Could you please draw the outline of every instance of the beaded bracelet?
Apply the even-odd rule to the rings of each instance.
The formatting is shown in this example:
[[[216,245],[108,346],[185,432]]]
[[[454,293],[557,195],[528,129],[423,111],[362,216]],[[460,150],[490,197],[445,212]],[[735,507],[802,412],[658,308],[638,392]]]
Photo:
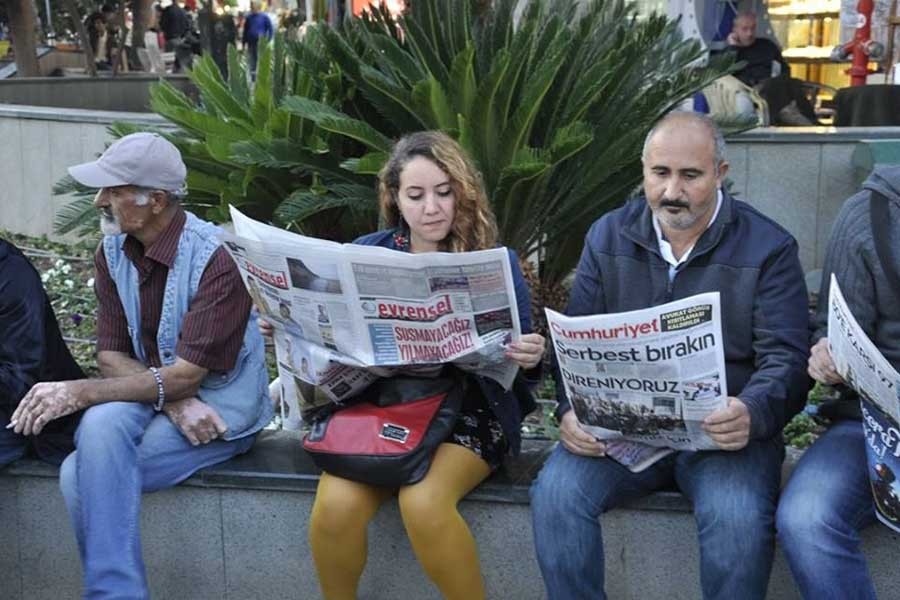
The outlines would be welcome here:
[[[155,379],[157,387],[157,400],[153,407],[156,412],[161,411],[165,402],[165,393],[162,376],[161,375],[158,368],[151,366],[150,365],[149,370]]]

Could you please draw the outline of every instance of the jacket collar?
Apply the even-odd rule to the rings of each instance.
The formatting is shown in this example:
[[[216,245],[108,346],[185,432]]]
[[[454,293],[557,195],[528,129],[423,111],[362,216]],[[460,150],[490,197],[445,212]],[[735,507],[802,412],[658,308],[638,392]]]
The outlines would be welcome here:
[[[652,214],[645,196],[641,194],[634,202],[641,202],[641,207],[627,216],[623,229],[623,235],[632,241],[658,256],[661,256],[652,222]],[[697,241],[691,254],[690,260],[708,252],[719,244],[726,230],[735,219],[734,200],[727,191],[722,189],[722,204],[718,215],[710,227],[706,229]]]

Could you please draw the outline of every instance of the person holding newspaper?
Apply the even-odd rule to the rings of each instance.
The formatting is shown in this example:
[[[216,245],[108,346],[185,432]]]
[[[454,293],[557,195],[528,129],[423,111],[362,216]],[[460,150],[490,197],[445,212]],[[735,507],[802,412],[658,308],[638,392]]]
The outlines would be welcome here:
[[[75,436],[75,451],[66,458],[60,470],[60,484],[76,535],[83,566],[84,597],[147,598],[149,594],[142,556],[139,529],[141,494],[174,486],[198,470],[248,451],[258,431],[272,419],[263,342],[251,312],[251,304],[237,267],[220,244],[220,229],[183,210],[179,197],[185,185],[186,169],[178,149],[159,134],[135,133],[114,142],[97,161],[70,167],[69,174],[83,185],[101,189],[95,199],[104,236],[95,256],[95,288],[98,298],[97,360],[102,378],[35,384],[25,396],[10,419],[16,433],[38,435],[50,421],[86,408]]]
[[[699,534],[701,586],[704,599],[764,598],[774,553],[774,518],[784,449],[780,432],[787,420],[801,408],[806,390],[807,328],[806,291],[795,239],[782,228],[721,188],[728,168],[723,137],[709,118],[691,113],[671,113],[655,125],[646,138],[643,153],[643,195],[602,217],[589,229],[566,311],[571,316],[622,312],[651,307],[704,292],[720,291],[729,404],[707,416],[702,426],[720,450],[672,453],[637,474],[605,456],[606,445],[581,429],[558,380],[561,441],[546,462],[531,491],[536,553],[550,600],[605,599],[603,551],[599,515],[613,507],[674,484],[692,501]]]
[[[522,373],[510,392],[488,378],[464,373],[468,383],[462,409],[449,439],[438,447],[424,480],[400,488],[398,492],[401,515],[416,557],[446,599],[479,600],[486,597],[474,539],[457,509],[457,503],[500,465],[507,451],[519,451],[521,418],[536,407]],[[441,132],[418,132],[399,140],[380,174],[379,193],[381,214],[390,229],[363,236],[354,243],[413,253],[476,251],[497,246],[497,230],[479,174],[459,144]],[[346,479],[325,472],[321,475],[309,526],[311,546],[324,598],[331,600],[356,599],[358,582],[366,562],[368,521],[394,491]],[[544,354],[544,337],[531,331],[530,294],[514,252],[509,251],[522,336],[508,345],[507,358],[535,375]]]
[[[837,374],[828,345],[828,302],[831,274],[835,276],[850,310],[862,329],[893,367],[900,370],[900,289],[891,285],[890,267],[885,265],[877,244],[871,214],[873,203],[882,203],[887,213],[884,231],[894,233],[888,236],[888,261],[900,266],[900,237],[896,233],[900,223],[900,167],[877,167],[863,185],[863,190],[845,202],[834,224],[826,255],[808,369],[810,377],[821,383],[841,386],[839,399],[819,406],[818,414],[831,419],[831,426],[803,455],[786,486],[780,501],[777,516],[778,535],[793,575],[804,598],[876,598],[875,592],[860,544],[860,530],[876,522],[875,506],[867,472],[864,434],[858,397]]]

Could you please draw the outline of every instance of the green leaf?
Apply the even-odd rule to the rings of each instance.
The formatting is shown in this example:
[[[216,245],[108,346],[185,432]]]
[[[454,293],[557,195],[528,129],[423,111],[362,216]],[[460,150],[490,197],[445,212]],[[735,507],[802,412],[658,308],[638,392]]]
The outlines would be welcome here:
[[[363,121],[352,118],[320,102],[296,96],[289,96],[281,103],[284,109],[316,123],[322,129],[354,139],[377,151],[389,152],[392,144],[388,138]]]
[[[228,120],[250,122],[250,116],[246,108],[231,92],[213,59],[209,55],[205,55],[196,60],[194,68],[188,73],[191,80],[196,84],[205,103],[219,115]]]
[[[450,88],[453,99],[453,107],[456,113],[468,115],[475,100],[477,85],[474,70],[474,47],[469,43],[453,60],[450,75]]]
[[[98,231],[98,216],[97,209],[93,206],[93,197],[81,197],[60,208],[54,219],[54,232],[59,235],[65,235],[76,231],[83,236]]]
[[[229,76],[228,83],[230,91],[235,100],[243,105],[249,104],[250,94],[248,80],[249,76],[246,67],[234,45],[230,44],[228,47],[228,70]]]
[[[390,156],[386,153],[380,152],[371,152],[359,158],[346,159],[340,166],[345,169],[352,171],[358,174],[362,174],[377,175]]]
[[[265,126],[269,119],[273,106],[272,75],[273,64],[272,49],[272,43],[267,40],[260,40],[258,48],[258,59],[256,79],[253,95],[252,118],[257,130]]]
[[[427,117],[426,125],[430,128],[437,129],[448,129],[457,127],[456,117],[449,100],[439,82],[431,76],[415,85],[412,94],[412,103],[417,113]]]
[[[297,191],[287,198],[276,210],[275,216],[280,222],[285,223],[296,221],[301,221],[321,212],[336,208],[344,208],[353,207],[361,203],[370,203],[372,198],[360,197],[352,197],[328,195],[321,195],[304,191]]]

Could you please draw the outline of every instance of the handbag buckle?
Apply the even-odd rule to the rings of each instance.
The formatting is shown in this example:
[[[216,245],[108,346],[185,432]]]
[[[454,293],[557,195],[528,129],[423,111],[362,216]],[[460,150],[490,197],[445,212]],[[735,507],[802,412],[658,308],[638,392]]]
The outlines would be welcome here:
[[[402,443],[406,442],[409,436],[410,432],[408,428],[398,425],[390,423],[384,423],[378,437],[387,440]]]

